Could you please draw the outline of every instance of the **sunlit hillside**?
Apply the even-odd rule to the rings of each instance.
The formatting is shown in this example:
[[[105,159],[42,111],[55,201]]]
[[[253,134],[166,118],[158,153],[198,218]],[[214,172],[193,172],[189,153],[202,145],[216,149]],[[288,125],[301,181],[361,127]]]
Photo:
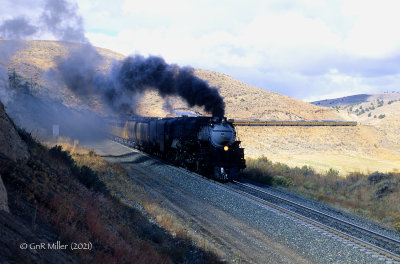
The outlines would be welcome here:
[[[281,161],[295,166],[311,165],[320,170],[325,170],[331,167],[343,172],[355,170],[364,171],[371,171],[376,170],[387,171],[400,170],[400,140],[398,132],[400,128],[400,101],[386,100],[383,105],[378,106],[381,99],[377,98],[373,101],[363,102],[358,105],[346,105],[334,108],[317,106],[246,84],[227,75],[206,70],[195,70],[195,74],[217,88],[223,97],[226,104],[226,117],[231,118],[246,118],[296,120],[302,119],[309,120],[357,120],[361,125],[353,128],[325,127],[314,128],[310,127],[246,127],[238,128],[238,135],[245,149],[245,155],[254,157],[264,155],[275,161]],[[67,50],[77,44],[65,43],[50,41],[22,41],[19,46],[17,53],[13,56],[10,64],[6,65],[11,75],[14,71],[28,83],[33,83],[29,88],[35,96],[59,100],[65,105],[73,109],[93,109],[99,113],[103,111],[100,101],[95,99],[88,105],[79,101],[65,86],[48,83],[42,75],[54,65],[54,61],[57,56],[65,56]],[[163,117],[171,114],[164,100],[153,91],[140,97],[138,113],[147,116],[156,116]],[[122,55],[109,50],[99,48],[100,53],[106,57],[108,66],[113,59],[123,59]],[[167,102],[176,109],[189,110],[188,106],[180,99],[175,97],[169,97]],[[191,110],[204,114],[203,109],[197,107]],[[363,108],[365,113],[360,114]]]

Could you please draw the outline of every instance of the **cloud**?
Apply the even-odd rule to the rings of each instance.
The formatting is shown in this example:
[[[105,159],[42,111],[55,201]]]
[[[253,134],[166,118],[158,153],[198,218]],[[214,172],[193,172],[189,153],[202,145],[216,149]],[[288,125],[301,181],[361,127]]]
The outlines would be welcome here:
[[[385,88],[378,85],[374,87],[370,80],[392,82],[393,86],[398,83],[400,44],[400,36],[396,28],[400,23],[400,17],[397,13],[398,1],[383,0],[378,2],[369,0],[331,1],[289,0],[211,1],[178,0],[164,1],[151,0],[147,1],[129,0],[103,1],[78,0],[78,4],[88,32],[86,36],[94,45],[115,50],[124,54],[161,55],[167,62],[219,71],[249,83],[302,99],[317,95],[322,97],[336,91],[346,91],[350,94],[364,89],[380,91]],[[339,75],[347,78],[348,82],[334,82],[332,78],[332,69],[336,69]]]

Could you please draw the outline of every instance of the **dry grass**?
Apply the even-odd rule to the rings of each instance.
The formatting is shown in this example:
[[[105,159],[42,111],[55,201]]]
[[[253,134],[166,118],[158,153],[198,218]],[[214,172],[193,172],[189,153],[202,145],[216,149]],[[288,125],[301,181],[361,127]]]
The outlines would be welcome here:
[[[75,254],[85,263],[161,263],[184,262],[185,259],[193,257],[191,252],[198,252],[199,259],[205,262],[218,262],[216,255],[198,250],[190,240],[171,236],[163,229],[153,224],[136,209],[132,205],[125,202],[114,192],[110,192],[107,188],[112,188],[117,183],[121,184],[120,180],[126,184],[126,172],[120,165],[110,164],[90,150],[85,150],[79,147],[77,143],[68,145],[65,141],[65,147],[74,150],[72,156],[58,147],[49,149],[39,144],[26,133],[25,139],[29,147],[31,158],[27,164],[16,164],[0,156],[0,172],[4,178],[10,198],[10,207],[14,212],[19,211],[23,214],[36,215],[36,211],[26,208],[37,208],[37,221],[31,225],[49,225],[64,243],[75,242],[93,242],[93,250],[76,250],[68,253]],[[161,223],[172,226],[175,220],[165,214],[158,217]],[[95,188],[99,184],[105,184],[98,179],[107,179],[107,183],[112,183],[106,188]],[[138,196],[145,202],[145,194],[143,190]],[[83,177],[93,177],[88,181]]]
[[[339,171],[332,169],[327,170],[323,173],[318,173],[311,166],[295,167],[291,167],[282,163],[275,163],[264,157],[256,159],[247,159],[247,168],[242,174],[242,176],[260,182],[271,185],[288,187],[289,190],[314,198],[366,218],[374,220],[400,231],[400,207],[398,206],[400,201],[400,173],[383,173],[375,172],[367,174],[356,172],[340,175]]]
[[[382,171],[391,171],[394,169],[400,169],[400,138],[396,137],[390,138],[385,132],[373,127],[363,126],[355,127],[237,127],[238,138],[242,141],[242,145],[245,149],[246,158],[256,158],[264,155],[277,162],[283,162],[293,166],[311,165],[317,170],[322,172],[330,168],[336,169],[340,171],[344,174],[354,171],[360,171],[364,173],[377,170]]]
[[[178,217],[162,205],[159,200],[155,199],[140,186],[136,184],[132,178],[127,173],[124,167],[117,163],[110,163],[90,150],[81,147],[79,144],[75,145],[67,139],[64,139],[62,144],[65,149],[70,151],[73,158],[78,166],[88,166],[98,173],[99,177],[106,185],[111,195],[119,200],[126,206],[133,208],[142,208],[142,212],[148,215],[158,225],[168,231],[169,234],[180,241],[187,241],[182,245],[175,247],[171,246],[171,251],[176,259],[182,259],[188,252],[191,246],[187,244],[192,242],[198,247],[206,252],[218,252],[208,241],[208,238],[190,229],[187,221]],[[216,256],[211,253],[205,253],[201,256],[205,262],[218,262]]]

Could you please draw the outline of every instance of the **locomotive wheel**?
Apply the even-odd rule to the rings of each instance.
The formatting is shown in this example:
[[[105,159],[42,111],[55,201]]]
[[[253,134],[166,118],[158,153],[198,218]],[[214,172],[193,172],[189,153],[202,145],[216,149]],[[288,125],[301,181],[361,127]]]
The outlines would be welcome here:
[[[216,180],[223,181],[228,181],[228,175],[226,171],[223,167],[215,166],[214,169],[214,173],[213,175]]]

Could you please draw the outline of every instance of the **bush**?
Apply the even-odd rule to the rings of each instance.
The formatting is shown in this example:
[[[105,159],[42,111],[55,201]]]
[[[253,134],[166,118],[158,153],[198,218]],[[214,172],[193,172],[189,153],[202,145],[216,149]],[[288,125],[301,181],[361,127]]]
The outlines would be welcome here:
[[[106,185],[100,180],[96,172],[92,170],[92,169],[85,165],[81,167],[77,166],[74,160],[68,151],[63,151],[61,146],[56,145],[49,150],[50,155],[54,158],[60,161],[69,166],[70,166],[72,174],[85,186],[89,189],[93,189],[95,191],[100,192],[107,195],[108,191]]]
[[[293,181],[290,179],[283,176],[276,176],[274,177],[272,182],[274,186],[282,186],[286,187],[293,186]]]
[[[388,175],[384,173],[381,173],[377,171],[372,173],[368,176],[367,180],[368,178],[368,182],[370,185],[374,185],[376,184],[384,179],[388,178]]]
[[[392,190],[391,186],[391,182],[388,180],[387,180],[380,182],[376,187],[376,191],[375,193],[376,199],[379,199],[385,196],[391,192]]]
[[[75,162],[69,153],[70,152],[64,151],[62,150],[62,146],[56,145],[49,150],[49,154],[54,158],[60,161],[61,161],[67,165],[72,166],[76,166]]]
[[[312,167],[304,165],[301,169],[301,174],[303,174],[305,176],[310,176],[315,175],[315,171]]]
[[[100,180],[96,172],[91,169],[91,168],[84,165],[80,168],[80,172],[77,177],[79,181],[89,189],[93,189],[95,191],[99,192],[104,193],[108,192],[106,185]]]
[[[386,118],[385,117],[385,115],[383,114],[381,114],[377,117],[380,119]]]
[[[400,221],[399,221],[395,223],[394,226],[395,230],[399,231],[400,233]]]
[[[21,128],[17,128],[17,131],[22,140],[29,146],[36,145],[37,143],[37,141],[32,137],[31,133],[27,132],[26,130]]]

